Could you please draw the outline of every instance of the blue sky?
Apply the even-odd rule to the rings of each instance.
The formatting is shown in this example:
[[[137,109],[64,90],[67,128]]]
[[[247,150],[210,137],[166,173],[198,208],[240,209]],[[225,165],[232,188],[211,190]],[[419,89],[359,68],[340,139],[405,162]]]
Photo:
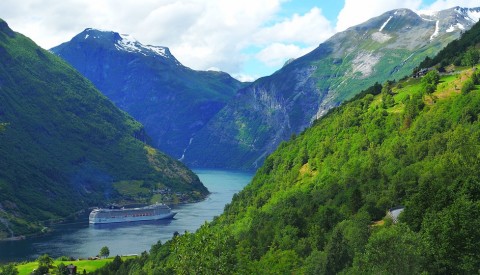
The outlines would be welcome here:
[[[142,43],[169,47],[173,55],[183,64],[197,70],[219,70],[227,72],[240,80],[253,80],[259,77],[269,75],[276,71],[290,58],[297,58],[309,52],[337,32],[396,8],[409,8],[413,10],[442,10],[456,6],[469,7],[480,7],[480,0],[241,0],[142,0],[140,5],[138,0],[98,0],[94,1],[76,0],[1,0],[0,5],[0,18],[4,19],[13,29],[26,35],[42,47],[48,49],[68,40],[88,27],[114,31],[124,34],[130,34]]]

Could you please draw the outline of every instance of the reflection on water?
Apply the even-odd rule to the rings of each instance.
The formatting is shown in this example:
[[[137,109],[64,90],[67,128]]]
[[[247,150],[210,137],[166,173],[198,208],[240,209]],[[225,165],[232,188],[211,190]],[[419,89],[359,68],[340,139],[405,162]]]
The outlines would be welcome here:
[[[141,226],[146,227],[150,226],[155,227],[166,226],[170,224],[174,219],[169,218],[171,219],[156,220],[146,221],[139,221],[120,223],[98,224],[90,224],[89,227],[90,227],[97,230],[113,230],[121,228],[136,226]]]
[[[194,170],[211,193],[207,199],[198,203],[173,206],[171,211],[178,212],[174,219],[113,224],[88,225],[88,212],[81,220],[74,223],[58,226],[54,234],[34,239],[11,242],[0,242],[0,262],[13,261],[19,261],[36,258],[40,255],[46,253],[55,258],[63,255],[78,258],[84,258],[97,255],[101,247],[108,246],[112,255],[120,255],[137,254],[150,249],[151,245],[160,240],[164,242],[172,237],[175,232],[194,231],[205,222],[222,213],[225,205],[231,201],[232,196],[243,188],[252,178],[253,174],[220,170]]]

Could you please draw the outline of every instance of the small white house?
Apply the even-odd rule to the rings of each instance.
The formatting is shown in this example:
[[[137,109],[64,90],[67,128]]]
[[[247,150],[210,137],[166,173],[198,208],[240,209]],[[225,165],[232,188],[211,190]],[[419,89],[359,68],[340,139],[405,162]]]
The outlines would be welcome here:
[[[391,217],[393,221],[393,223],[397,223],[398,222],[398,218],[400,214],[406,208],[403,206],[396,206],[398,207],[390,208],[387,212],[387,216]]]

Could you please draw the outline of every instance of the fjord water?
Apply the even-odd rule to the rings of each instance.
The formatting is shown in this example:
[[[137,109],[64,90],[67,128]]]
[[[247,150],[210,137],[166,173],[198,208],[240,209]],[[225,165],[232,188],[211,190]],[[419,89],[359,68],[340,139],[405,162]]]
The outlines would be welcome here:
[[[183,233],[186,231],[193,232],[206,221],[210,221],[222,213],[225,205],[230,202],[233,195],[241,190],[252,179],[252,173],[220,170],[199,170],[194,170],[211,193],[207,199],[201,202],[176,206],[171,208],[177,214],[173,220],[156,221],[133,223],[115,224],[96,226],[88,225],[88,213],[78,222],[58,226],[53,234],[43,237],[19,241],[0,242],[0,262],[19,261],[34,259],[45,253],[55,258],[63,255],[78,258],[84,258],[97,255],[102,246],[108,246],[110,250],[110,255],[120,255],[139,254],[150,249],[151,245],[160,240],[164,242],[171,238],[175,232]]]

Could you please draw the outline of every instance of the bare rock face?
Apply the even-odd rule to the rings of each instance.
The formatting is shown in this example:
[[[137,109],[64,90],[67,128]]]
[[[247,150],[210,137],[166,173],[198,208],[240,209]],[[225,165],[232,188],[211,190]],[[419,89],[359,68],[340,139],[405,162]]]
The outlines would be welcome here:
[[[409,74],[427,56],[433,56],[450,42],[460,36],[461,32],[470,28],[478,21],[480,9],[453,8],[448,10],[426,14],[419,14],[407,9],[394,10],[337,34],[303,57],[287,62],[284,67],[272,75],[260,79],[238,92],[235,98],[228,104],[204,127],[197,133],[185,154],[184,161],[192,166],[254,169],[283,141],[300,132],[331,109],[377,82],[382,83],[388,80],[399,79]]]

